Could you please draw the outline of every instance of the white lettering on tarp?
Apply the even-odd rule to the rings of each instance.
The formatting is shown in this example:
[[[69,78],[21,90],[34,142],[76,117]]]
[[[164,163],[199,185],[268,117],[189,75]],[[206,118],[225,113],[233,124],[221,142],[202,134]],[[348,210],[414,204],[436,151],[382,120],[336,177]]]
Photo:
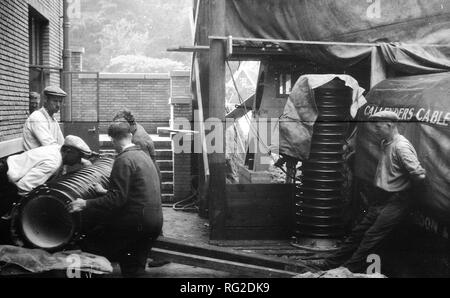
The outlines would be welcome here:
[[[394,112],[398,115],[401,120],[406,121],[412,120],[415,117],[418,121],[437,125],[442,126],[448,127],[450,122],[450,112],[446,112],[442,111],[421,108],[416,112],[414,108],[396,107],[384,107],[369,105],[364,109],[364,115],[367,117],[373,116],[375,114],[382,111],[390,111]]]
[[[431,232],[436,235],[437,235],[446,239],[448,239],[449,235],[448,234],[448,230],[447,226],[441,224],[435,220],[429,217],[419,213],[414,213],[413,216],[415,223],[426,231]]]

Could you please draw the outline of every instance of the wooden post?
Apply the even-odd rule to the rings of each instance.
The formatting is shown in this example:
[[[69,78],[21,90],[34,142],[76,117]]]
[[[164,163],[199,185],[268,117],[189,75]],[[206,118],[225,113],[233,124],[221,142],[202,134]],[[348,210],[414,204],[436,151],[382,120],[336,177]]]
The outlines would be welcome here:
[[[210,40],[210,64],[209,87],[209,100],[208,109],[210,118],[216,118],[222,120],[222,128],[224,132],[222,141],[223,147],[222,152],[210,152],[209,157],[211,178],[210,183],[209,204],[210,224],[211,228],[210,233],[210,240],[219,240],[224,236],[225,220],[227,206],[226,202],[225,187],[225,96],[225,50],[224,41],[220,40]],[[210,34],[223,36],[225,33],[225,0],[210,0]]]

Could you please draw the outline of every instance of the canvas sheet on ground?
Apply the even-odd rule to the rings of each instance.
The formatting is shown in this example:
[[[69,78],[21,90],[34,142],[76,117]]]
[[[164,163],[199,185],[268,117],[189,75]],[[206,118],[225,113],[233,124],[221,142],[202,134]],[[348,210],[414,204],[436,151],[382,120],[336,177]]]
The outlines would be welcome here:
[[[379,111],[388,109],[397,113],[402,120],[399,126],[399,131],[412,143],[416,150],[420,161],[427,172],[426,186],[423,193],[417,193],[417,201],[424,207],[423,211],[442,222],[450,223],[450,99],[450,72],[445,73],[404,77],[385,80],[373,88],[366,97],[368,103],[359,110],[357,118],[360,122],[358,126],[358,131],[355,169],[357,177],[369,182],[373,181],[380,151],[379,143],[374,136],[371,126],[366,124],[368,117]]]

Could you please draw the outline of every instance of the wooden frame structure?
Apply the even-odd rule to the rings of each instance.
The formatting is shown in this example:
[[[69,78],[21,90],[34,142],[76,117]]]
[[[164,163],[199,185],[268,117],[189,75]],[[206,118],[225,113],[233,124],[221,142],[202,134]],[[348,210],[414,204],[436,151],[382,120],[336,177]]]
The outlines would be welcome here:
[[[286,59],[295,57],[290,53],[282,51],[275,46],[268,49],[244,49],[238,44],[248,40],[226,36],[226,1],[220,0],[211,0],[207,1],[198,0],[194,2],[196,9],[194,13],[195,23],[194,35],[196,39],[194,46],[171,49],[173,51],[194,52],[194,64],[195,81],[201,80],[203,84],[196,86],[197,92],[203,97],[199,109],[203,108],[204,119],[213,118],[219,119],[223,123],[224,131],[226,126],[225,92],[226,64],[228,60],[259,60],[268,58],[272,55]],[[263,194],[255,190],[264,188],[265,185],[251,184],[236,186],[226,184],[226,162],[224,153],[208,152],[207,159],[204,155],[202,163],[209,165],[209,175],[206,181],[206,201],[210,223],[210,240],[264,239],[260,232],[268,227],[261,224],[260,231],[251,227],[244,232],[244,227],[240,229],[230,224],[237,215],[237,209],[232,207],[229,202],[230,198],[242,197],[239,208],[249,211],[253,203],[257,205],[261,202],[270,206],[276,206],[281,196],[286,196],[287,192],[279,191],[280,197],[270,191]],[[373,48],[371,66],[369,63],[370,85],[372,86],[386,78],[387,74],[382,60],[378,52],[378,45],[373,43],[351,43],[357,46]],[[316,44],[330,44],[330,42],[248,39],[249,42],[274,45],[281,43]],[[288,209],[294,205],[276,210],[282,214],[289,214]],[[274,235],[268,232],[265,239],[277,239]],[[247,200],[250,196],[261,199],[261,201]],[[289,228],[284,221],[277,228],[284,227]],[[285,233],[280,233],[278,237],[287,237]],[[197,22],[200,17],[208,22]],[[294,198],[290,197],[285,199],[292,202]],[[222,143],[225,148],[225,138]],[[251,233],[252,229],[255,233]]]

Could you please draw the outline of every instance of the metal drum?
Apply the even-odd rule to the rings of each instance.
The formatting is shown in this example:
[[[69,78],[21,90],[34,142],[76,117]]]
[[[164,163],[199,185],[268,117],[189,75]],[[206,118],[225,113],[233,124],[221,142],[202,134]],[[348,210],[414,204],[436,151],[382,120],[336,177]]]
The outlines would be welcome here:
[[[79,213],[71,214],[66,209],[69,203],[79,198],[87,200],[98,197],[93,186],[100,183],[103,187],[107,187],[114,159],[110,158],[101,158],[91,166],[67,175],[53,182],[40,186],[25,197],[15,206],[12,213],[11,228],[12,238],[16,245],[51,250],[56,250],[62,248],[71,242],[78,234],[80,226],[80,217]]]
[[[337,79],[314,90],[316,104],[318,111],[318,118],[315,125],[311,142],[310,158],[302,163],[302,183],[296,186],[295,223],[294,238],[298,244],[300,239],[308,239],[313,238],[317,239],[337,238],[343,235],[343,223],[342,219],[343,205],[342,193],[344,181],[343,171],[344,167],[344,161],[343,157],[345,141],[350,119],[350,106],[352,102],[352,90],[346,86],[343,81]]]

